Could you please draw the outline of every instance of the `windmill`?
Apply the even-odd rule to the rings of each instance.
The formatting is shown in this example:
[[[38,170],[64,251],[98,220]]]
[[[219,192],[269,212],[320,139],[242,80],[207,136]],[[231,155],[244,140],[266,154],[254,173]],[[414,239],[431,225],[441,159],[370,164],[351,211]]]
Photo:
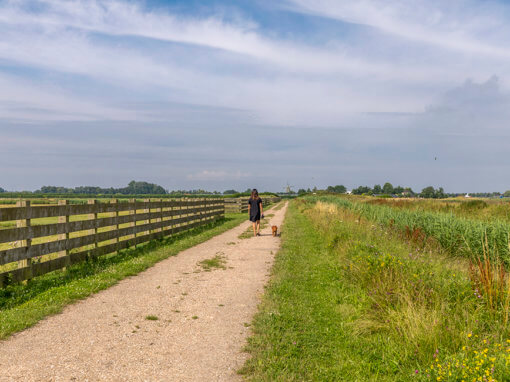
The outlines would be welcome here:
[[[292,187],[295,187],[291,185],[289,185],[288,181],[287,184],[285,188],[284,187],[285,193],[289,194],[293,193]]]

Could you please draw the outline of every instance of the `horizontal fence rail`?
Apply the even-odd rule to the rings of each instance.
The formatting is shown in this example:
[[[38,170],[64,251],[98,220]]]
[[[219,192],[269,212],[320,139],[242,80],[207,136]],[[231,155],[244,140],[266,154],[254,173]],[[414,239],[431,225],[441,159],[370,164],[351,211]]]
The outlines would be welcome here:
[[[226,198],[225,201],[225,211],[228,213],[243,213],[248,212],[248,202],[249,198]],[[276,203],[282,200],[280,197],[270,197],[266,198],[262,197],[263,206]]]
[[[16,207],[0,208],[0,288],[9,282],[20,282],[98,256],[109,254],[145,242],[178,233],[210,222],[224,216],[225,212],[224,199],[207,199],[197,200],[188,199],[180,200],[146,200],[142,202],[133,200],[123,204],[114,199],[107,203],[100,203],[96,200],[90,200],[87,205],[70,205],[67,200],[61,200],[57,206],[31,206],[29,201],[18,202]]]

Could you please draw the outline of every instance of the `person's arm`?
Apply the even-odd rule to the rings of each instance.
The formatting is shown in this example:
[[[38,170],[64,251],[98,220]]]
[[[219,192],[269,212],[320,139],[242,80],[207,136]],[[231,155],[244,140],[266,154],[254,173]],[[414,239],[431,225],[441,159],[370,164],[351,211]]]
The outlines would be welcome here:
[[[263,205],[261,200],[260,202],[260,210],[261,218],[263,215]]]
[[[248,213],[250,216],[251,208],[251,204],[248,200]]]

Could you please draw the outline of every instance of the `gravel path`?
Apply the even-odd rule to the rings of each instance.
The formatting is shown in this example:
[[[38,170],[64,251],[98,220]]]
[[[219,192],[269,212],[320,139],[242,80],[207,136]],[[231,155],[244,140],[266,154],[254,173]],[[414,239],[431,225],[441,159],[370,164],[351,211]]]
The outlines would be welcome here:
[[[248,221],[233,229],[161,262],[137,276],[123,280],[116,285],[89,298],[68,307],[62,313],[44,320],[35,326],[0,342],[0,381],[237,381],[242,379],[236,373],[248,356],[241,351],[250,332],[249,325],[255,312],[273,261],[273,256],[279,248],[280,240],[271,236],[270,227],[262,231],[263,236],[242,240],[237,237],[250,225]],[[215,269],[207,273],[197,263],[217,255],[224,256],[226,269]],[[287,205],[270,218],[270,224],[281,225]],[[154,315],[158,320],[146,320],[147,315]]]

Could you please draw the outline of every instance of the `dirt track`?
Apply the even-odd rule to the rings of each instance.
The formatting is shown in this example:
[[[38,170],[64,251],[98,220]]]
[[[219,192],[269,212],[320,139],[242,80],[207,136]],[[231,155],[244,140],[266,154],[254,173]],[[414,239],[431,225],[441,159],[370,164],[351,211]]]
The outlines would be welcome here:
[[[245,222],[239,226],[206,242],[165,260],[139,275],[122,281],[118,284],[83,301],[68,307],[61,314],[48,318],[35,326],[0,343],[0,381],[233,381],[242,379],[235,374],[248,356],[241,351],[249,334],[249,327],[273,261],[273,256],[279,248],[280,240],[271,236],[269,227],[262,231],[263,236],[241,240],[237,238],[251,223]],[[202,260],[214,258],[217,254],[226,258],[226,268],[205,272],[197,263]],[[286,209],[286,205],[270,219],[271,224],[281,225]],[[157,320],[146,320],[147,315],[157,316]]]

